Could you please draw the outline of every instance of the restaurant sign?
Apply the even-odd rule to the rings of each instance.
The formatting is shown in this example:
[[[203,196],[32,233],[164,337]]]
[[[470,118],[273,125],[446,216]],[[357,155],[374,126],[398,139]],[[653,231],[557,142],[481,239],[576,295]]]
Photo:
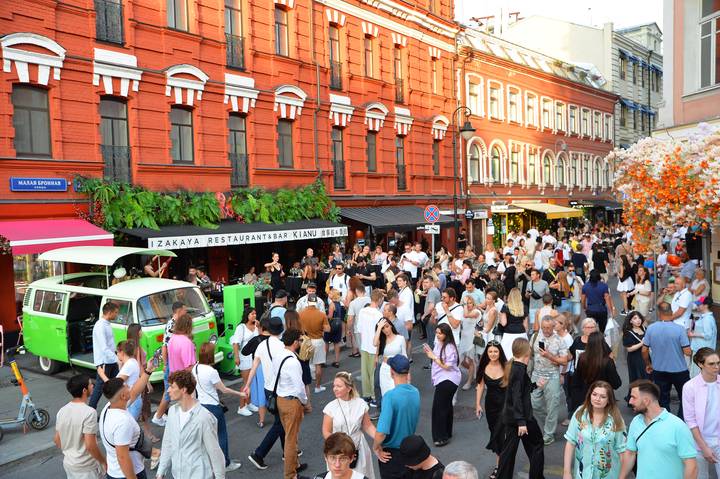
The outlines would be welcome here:
[[[148,248],[159,249],[183,249],[266,243],[341,237],[345,237],[349,234],[347,226],[332,227],[256,232],[228,233],[216,234],[148,238]]]

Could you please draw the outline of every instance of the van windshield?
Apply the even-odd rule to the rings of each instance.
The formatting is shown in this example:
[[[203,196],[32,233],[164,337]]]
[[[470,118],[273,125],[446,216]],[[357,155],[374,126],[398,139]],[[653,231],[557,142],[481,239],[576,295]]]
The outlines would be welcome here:
[[[188,287],[165,291],[153,294],[140,298],[137,303],[137,308],[138,318],[142,326],[151,326],[161,324],[165,324],[172,315],[172,305],[176,302],[182,302],[186,307],[188,313],[194,318],[203,316],[209,312],[209,308],[202,294],[198,288]]]

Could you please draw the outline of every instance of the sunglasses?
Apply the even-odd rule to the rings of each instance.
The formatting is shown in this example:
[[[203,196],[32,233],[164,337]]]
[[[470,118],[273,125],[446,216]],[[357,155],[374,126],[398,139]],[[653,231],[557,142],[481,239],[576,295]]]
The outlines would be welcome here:
[[[487,342],[487,346],[492,346],[497,347],[501,346],[501,343],[499,341],[495,340],[492,340]]]

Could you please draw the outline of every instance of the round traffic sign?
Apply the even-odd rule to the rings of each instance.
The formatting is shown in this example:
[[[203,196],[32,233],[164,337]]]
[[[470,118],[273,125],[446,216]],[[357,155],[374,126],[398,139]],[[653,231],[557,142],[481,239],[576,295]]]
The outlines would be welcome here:
[[[424,218],[427,223],[433,224],[439,220],[440,213],[439,209],[436,205],[432,204],[425,207],[424,213]]]

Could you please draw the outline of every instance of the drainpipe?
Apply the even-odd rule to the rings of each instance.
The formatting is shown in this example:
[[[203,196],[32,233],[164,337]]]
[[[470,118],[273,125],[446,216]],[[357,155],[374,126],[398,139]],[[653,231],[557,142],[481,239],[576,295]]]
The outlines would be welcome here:
[[[648,91],[647,96],[648,108],[649,112],[648,117],[648,137],[652,137],[652,122],[651,117],[654,116],[649,113],[653,111],[652,109],[651,100],[651,69],[650,69],[653,50],[648,50],[648,76],[647,87]]]
[[[312,2],[310,10],[310,36],[311,46],[312,62],[315,67],[315,74],[316,90],[315,107],[313,110],[313,140],[314,150],[313,149],[315,169],[317,170],[317,179],[322,180],[322,170],[319,161],[319,143],[318,120],[318,115],[321,109],[321,105],[320,72],[320,68],[317,59],[315,40],[314,3]]]

